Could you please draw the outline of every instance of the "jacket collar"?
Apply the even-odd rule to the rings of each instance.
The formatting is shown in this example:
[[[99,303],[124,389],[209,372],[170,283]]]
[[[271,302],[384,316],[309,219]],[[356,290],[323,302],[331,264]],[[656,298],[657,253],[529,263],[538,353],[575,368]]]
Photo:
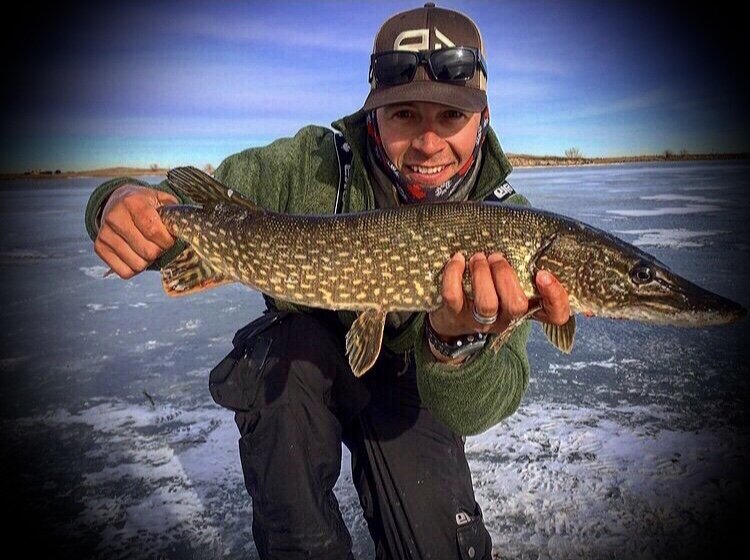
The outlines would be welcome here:
[[[341,132],[352,149],[353,155],[351,199],[349,206],[349,211],[374,208],[373,187],[367,172],[367,146],[366,113],[362,110],[344,117],[332,123],[332,127]],[[488,131],[482,151],[482,165],[475,189],[469,197],[473,200],[482,200],[503,182],[512,170],[512,166],[503,151],[499,141],[491,126]]]

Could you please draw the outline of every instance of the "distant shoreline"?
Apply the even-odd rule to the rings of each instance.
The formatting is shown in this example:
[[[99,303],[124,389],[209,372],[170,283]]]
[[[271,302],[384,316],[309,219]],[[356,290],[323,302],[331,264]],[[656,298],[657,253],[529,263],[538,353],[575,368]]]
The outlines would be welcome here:
[[[605,165],[610,165],[628,163],[669,162],[707,161],[716,160],[750,160],[750,153],[722,154],[672,154],[668,155],[662,154],[652,155],[588,158],[584,157],[576,158],[571,158],[563,156],[539,156],[507,153],[507,156],[514,168],[536,167]]]
[[[572,158],[561,156],[539,156],[507,153],[507,156],[514,168],[570,166],[608,165],[628,163],[701,161],[722,160],[750,160],[750,153],[726,154],[670,154],[593,158]],[[29,171],[21,173],[0,173],[0,180],[83,178],[102,178],[128,176],[141,176],[146,175],[165,176],[170,169],[164,168],[111,167],[107,168],[78,171]]]

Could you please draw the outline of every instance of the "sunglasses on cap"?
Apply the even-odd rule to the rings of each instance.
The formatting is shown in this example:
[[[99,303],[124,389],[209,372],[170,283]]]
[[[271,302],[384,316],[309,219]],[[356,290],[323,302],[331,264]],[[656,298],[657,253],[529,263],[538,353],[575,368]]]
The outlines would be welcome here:
[[[454,83],[467,82],[473,78],[478,68],[487,76],[487,69],[485,60],[478,48],[466,47],[450,47],[429,52],[399,51],[389,51],[371,54],[370,79],[374,77],[378,86],[395,86],[411,82],[414,78],[418,67],[424,64],[435,81]]]

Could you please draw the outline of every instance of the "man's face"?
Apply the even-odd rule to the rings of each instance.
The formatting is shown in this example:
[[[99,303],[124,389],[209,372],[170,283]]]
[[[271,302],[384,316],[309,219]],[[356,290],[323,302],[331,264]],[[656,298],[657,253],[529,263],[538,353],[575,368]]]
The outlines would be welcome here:
[[[387,155],[409,181],[428,187],[437,187],[456,174],[469,159],[473,151],[481,113],[470,113],[440,104],[421,102],[411,102],[386,106],[378,109],[376,115],[383,145]]]

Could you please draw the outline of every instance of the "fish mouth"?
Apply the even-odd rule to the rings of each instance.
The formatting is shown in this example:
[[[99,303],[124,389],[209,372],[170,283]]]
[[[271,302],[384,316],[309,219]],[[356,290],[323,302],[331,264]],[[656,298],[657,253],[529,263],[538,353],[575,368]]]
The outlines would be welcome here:
[[[650,307],[641,310],[643,315],[642,321],[660,324],[666,324],[684,327],[699,327],[723,325],[737,322],[747,316],[747,309],[726,299],[727,303],[719,305],[702,305],[698,308],[688,309],[676,309],[672,307],[665,309],[657,309]]]
[[[652,323],[689,327],[698,327],[731,324],[744,318],[747,314],[747,309],[741,305],[729,299],[704,289],[680,278],[669,283],[670,293],[644,301],[637,305],[635,311],[640,316],[640,320]]]

